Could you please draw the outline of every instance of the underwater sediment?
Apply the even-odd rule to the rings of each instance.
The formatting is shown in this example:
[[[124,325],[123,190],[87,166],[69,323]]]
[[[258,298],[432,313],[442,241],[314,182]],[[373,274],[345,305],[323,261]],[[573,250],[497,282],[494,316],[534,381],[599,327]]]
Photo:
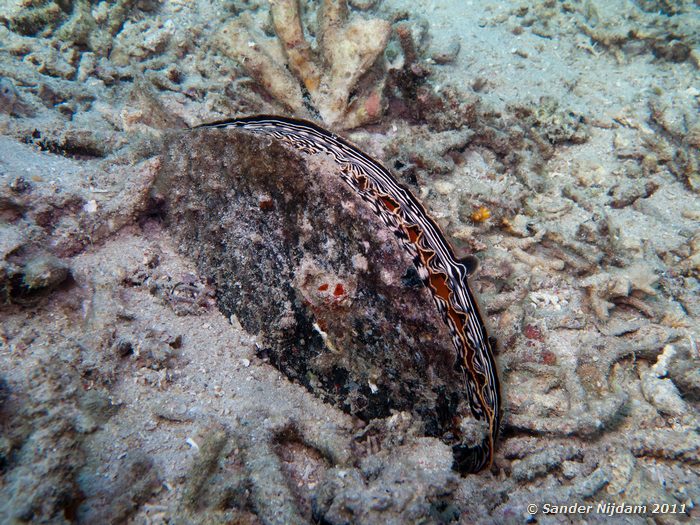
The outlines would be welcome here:
[[[9,1],[0,10],[0,522],[76,522],[409,523],[567,522],[579,516],[528,514],[528,504],[665,504],[680,511],[619,517],[629,523],[692,521],[697,518],[698,468],[700,207],[698,196],[698,7],[690,1],[473,3],[469,11],[459,2],[294,2]],[[290,155],[271,140],[187,134],[186,127],[256,112],[309,118],[348,137],[410,187],[461,255],[476,254],[482,265],[472,279],[498,348],[505,415],[492,471],[461,477],[454,472],[444,421],[464,406],[448,404],[442,416],[433,410],[438,391],[461,393],[419,364],[452,352],[443,325],[394,238],[321,161]],[[332,31],[317,18],[324,9],[336,14]],[[591,512],[587,521],[605,523],[609,516]],[[223,31],[240,27],[239,40]]]

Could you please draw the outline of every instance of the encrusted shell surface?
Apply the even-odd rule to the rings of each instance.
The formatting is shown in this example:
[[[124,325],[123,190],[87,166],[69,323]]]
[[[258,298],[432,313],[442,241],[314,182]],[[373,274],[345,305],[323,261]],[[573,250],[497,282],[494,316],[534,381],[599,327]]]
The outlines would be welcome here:
[[[215,282],[219,307],[228,316],[235,314],[245,329],[263,336],[260,353],[289,378],[300,383],[320,397],[367,421],[398,410],[412,412],[422,423],[424,432],[452,443],[457,437],[460,416],[468,414],[463,385],[454,369],[455,358],[450,338],[429,294],[415,274],[413,263],[387,228],[338,176],[333,161],[320,157],[306,159],[276,141],[230,130],[207,130],[172,139],[159,190],[166,196],[168,222],[178,237],[181,250],[196,259],[201,272]],[[352,264],[359,257],[365,258],[368,266]],[[261,206],[261,194],[267,204]]]

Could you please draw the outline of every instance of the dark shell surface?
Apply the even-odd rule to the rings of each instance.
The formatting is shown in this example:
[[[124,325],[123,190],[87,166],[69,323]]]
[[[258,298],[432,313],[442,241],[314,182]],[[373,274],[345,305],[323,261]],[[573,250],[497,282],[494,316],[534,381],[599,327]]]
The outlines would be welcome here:
[[[394,411],[410,411],[421,423],[424,434],[440,437],[448,443],[456,442],[456,422],[469,413],[460,377],[454,370],[455,353],[446,328],[428,292],[414,276],[414,265],[388,228],[337,175],[332,161],[319,155],[305,156],[272,138],[263,138],[234,130],[200,130],[170,137],[157,190],[166,202],[165,217],[178,241],[180,250],[195,260],[201,273],[216,285],[218,307],[227,316],[235,315],[246,330],[261,336],[261,355],[293,381],[298,382],[320,398],[365,421],[388,416]]]

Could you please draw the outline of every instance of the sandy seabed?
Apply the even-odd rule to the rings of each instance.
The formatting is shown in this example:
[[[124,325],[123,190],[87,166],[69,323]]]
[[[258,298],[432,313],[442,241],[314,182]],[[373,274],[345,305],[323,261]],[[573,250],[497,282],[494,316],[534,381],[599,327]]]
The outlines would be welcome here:
[[[700,8],[692,1],[482,2],[350,1],[347,21],[338,2],[327,2],[335,38],[328,37],[316,2],[302,1],[301,20],[309,50],[293,54],[277,22],[289,14],[280,0],[271,16],[267,1],[200,2],[0,0],[0,443],[0,521],[19,523],[575,523],[673,523],[697,520],[700,491],[698,413],[700,382],[698,343],[700,240],[699,116]],[[168,206],[164,152],[179,136],[190,159],[213,152],[187,151],[187,126],[260,112],[310,118],[339,131],[385,165],[420,198],[460,254],[476,254],[481,268],[471,280],[498,346],[504,418],[492,469],[464,477],[453,471],[451,447],[424,432],[420,415],[405,409],[368,421],[333,404],[322,378],[293,378],[267,348],[302,345],[314,338],[335,351],[332,326],[303,333],[284,312],[311,311],[331,322],[333,309],[321,315],[305,281],[267,276],[258,289],[236,295],[237,284],[254,282],[255,269],[284,263],[264,258],[266,237],[250,238],[261,247],[261,263],[219,270],[202,264],[196,243],[183,242]],[[377,255],[349,253],[332,277],[354,283],[374,271],[389,288],[406,282]],[[292,299],[272,319],[254,315],[276,300],[284,286]],[[263,193],[252,212],[238,202],[239,220],[280,205]],[[358,316],[356,297],[373,290],[344,286],[343,308]],[[336,258],[343,258],[333,233],[311,232]],[[334,234],[363,231],[363,222],[344,222]],[[222,27],[248,31],[244,39],[225,40]],[[379,369],[362,388],[373,393],[383,374]],[[381,46],[362,46],[376,35]],[[221,297],[237,298],[222,310]],[[302,216],[294,231],[306,232]]]

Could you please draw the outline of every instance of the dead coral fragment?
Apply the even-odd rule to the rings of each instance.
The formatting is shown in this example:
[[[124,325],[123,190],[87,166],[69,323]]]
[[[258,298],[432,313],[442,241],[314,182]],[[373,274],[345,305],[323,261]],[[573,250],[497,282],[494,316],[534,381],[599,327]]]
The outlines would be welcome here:
[[[383,96],[384,72],[379,60],[387,44],[392,29],[387,21],[376,19],[365,20],[358,17],[349,18],[346,0],[324,0],[318,15],[319,24],[317,45],[314,49],[304,36],[298,0],[270,0],[270,10],[277,39],[270,39],[254,29],[249,17],[243,16],[225,25],[218,34],[218,44],[224,53],[239,61],[247,72],[274,98],[298,114],[309,114],[303,100],[304,92],[308,93],[313,107],[327,124],[346,130],[376,120],[381,114],[385,105]]]
[[[112,46],[112,37],[118,33],[133,10],[137,8],[144,12],[150,9],[146,2],[138,4],[133,0],[116,0],[108,2],[92,2],[88,0],[74,0],[70,1],[56,0],[18,0],[13,2],[9,2],[5,12],[0,12],[0,25],[5,25],[13,32],[26,36],[34,36],[47,38],[53,36],[67,48],[75,47],[86,48],[100,56],[107,56]]]
[[[0,113],[5,113],[9,115],[20,116],[32,116],[33,114],[31,107],[24,103],[13,83],[8,79],[0,78]]]
[[[248,74],[274,98],[295,113],[305,113],[302,90],[297,81],[284,65],[284,54],[276,41],[265,39],[264,35],[248,27],[248,17],[243,16],[223,27],[218,36],[218,44],[224,53],[238,60],[243,66]]]
[[[0,301],[10,302],[19,301],[25,302],[30,299],[46,295],[57,288],[71,276],[70,269],[60,260],[48,254],[40,254],[19,265],[6,263],[0,267]]]
[[[51,256],[42,256],[31,260],[25,265],[23,275],[23,285],[30,291],[41,289],[52,289],[59,285],[66,280],[70,273],[69,268],[56,258]]]
[[[700,193],[700,119],[697,114],[694,100],[697,94],[690,91],[685,93],[678,93],[673,96],[665,95],[653,98],[649,101],[650,117],[650,124],[659,131],[648,137],[646,146],[655,153],[658,158],[666,164],[672,173],[692,191]]]
[[[30,1],[24,5],[8,6],[10,11],[7,15],[3,15],[3,21],[11,31],[27,36],[32,36],[45,31],[53,26],[58,22],[63,21],[66,17],[65,11],[55,2],[42,2]]]
[[[589,130],[587,125],[583,116],[571,110],[566,110],[560,106],[558,101],[550,97],[542,97],[532,113],[532,126],[536,128],[537,133],[553,145],[567,143],[581,144],[587,141],[589,136]]]
[[[663,352],[658,358],[656,364],[650,367],[647,363],[641,362],[638,364],[642,392],[645,398],[663,414],[675,417],[680,417],[691,412],[687,404],[682,398],[677,388],[672,380],[666,377],[668,364],[675,356],[675,350],[674,346],[669,344],[665,347]]]
[[[632,298],[633,291],[638,291],[648,295],[656,295],[656,291],[651,287],[658,279],[652,268],[645,264],[639,263],[624,269],[615,269],[609,272],[603,272],[587,277],[579,282],[579,287],[587,288],[593,309],[599,319],[607,319],[609,315],[609,310],[614,306],[613,302],[620,298]]]

